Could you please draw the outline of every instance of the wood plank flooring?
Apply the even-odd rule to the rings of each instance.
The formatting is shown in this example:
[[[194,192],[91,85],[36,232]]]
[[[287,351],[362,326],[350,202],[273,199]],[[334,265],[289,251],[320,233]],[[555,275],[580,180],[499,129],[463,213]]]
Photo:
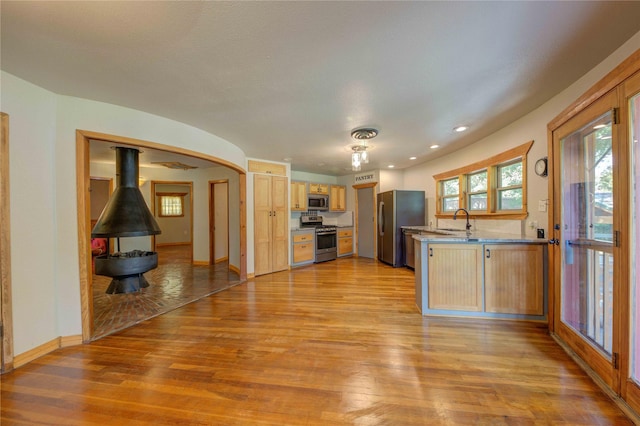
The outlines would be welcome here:
[[[403,268],[394,268],[366,259],[344,259],[259,277],[83,346],[60,349],[2,377],[0,420],[1,425],[49,424],[72,425],[372,425],[623,425],[632,423],[548,335],[545,325],[520,322],[421,317],[415,306],[413,273]]]

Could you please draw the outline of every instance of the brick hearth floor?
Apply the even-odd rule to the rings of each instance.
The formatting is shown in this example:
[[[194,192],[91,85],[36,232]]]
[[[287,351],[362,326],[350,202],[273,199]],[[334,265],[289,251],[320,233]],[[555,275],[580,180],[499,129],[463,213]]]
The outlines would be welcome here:
[[[136,293],[122,294],[106,294],[105,291],[112,278],[93,275],[93,294],[94,328],[92,340],[100,338],[145,320],[167,312],[211,294],[218,292],[240,283],[238,274],[228,271],[228,262],[221,262],[211,266],[193,266],[191,260],[191,246],[168,246],[157,249],[159,259],[157,268],[144,274],[150,286]]]

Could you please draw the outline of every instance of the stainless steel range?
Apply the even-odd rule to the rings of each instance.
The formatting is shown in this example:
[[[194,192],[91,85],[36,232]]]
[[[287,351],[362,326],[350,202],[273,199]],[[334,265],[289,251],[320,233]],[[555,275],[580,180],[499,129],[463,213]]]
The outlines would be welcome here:
[[[337,257],[337,230],[336,226],[328,225],[323,225],[323,220],[322,216],[301,216],[301,228],[315,228],[315,263],[323,262],[336,259]]]

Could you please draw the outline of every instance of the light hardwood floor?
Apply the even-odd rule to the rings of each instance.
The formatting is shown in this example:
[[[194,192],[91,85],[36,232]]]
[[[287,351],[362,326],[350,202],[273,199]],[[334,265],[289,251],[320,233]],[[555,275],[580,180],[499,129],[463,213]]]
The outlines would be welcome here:
[[[421,317],[414,304],[413,273],[403,268],[395,269],[368,259],[345,258],[330,262],[259,277],[83,346],[60,349],[1,377],[1,425],[27,424],[125,425],[347,425],[456,425],[479,424],[504,425],[617,425],[632,424],[614,404],[547,334],[546,326],[536,323]]]

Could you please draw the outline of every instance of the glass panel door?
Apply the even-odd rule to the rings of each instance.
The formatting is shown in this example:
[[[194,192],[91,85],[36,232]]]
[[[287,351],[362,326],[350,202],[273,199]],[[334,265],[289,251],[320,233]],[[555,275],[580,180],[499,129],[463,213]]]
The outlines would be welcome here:
[[[611,95],[589,107],[554,132],[554,157],[559,159],[558,170],[554,184],[554,239],[558,245],[554,251],[556,265],[561,266],[555,276],[559,285],[559,322],[556,332],[613,389],[618,381],[614,379],[613,357],[617,349],[614,337],[616,333],[614,289],[617,254],[614,226],[614,186],[617,178],[614,169],[616,152],[612,111],[616,97]]]

